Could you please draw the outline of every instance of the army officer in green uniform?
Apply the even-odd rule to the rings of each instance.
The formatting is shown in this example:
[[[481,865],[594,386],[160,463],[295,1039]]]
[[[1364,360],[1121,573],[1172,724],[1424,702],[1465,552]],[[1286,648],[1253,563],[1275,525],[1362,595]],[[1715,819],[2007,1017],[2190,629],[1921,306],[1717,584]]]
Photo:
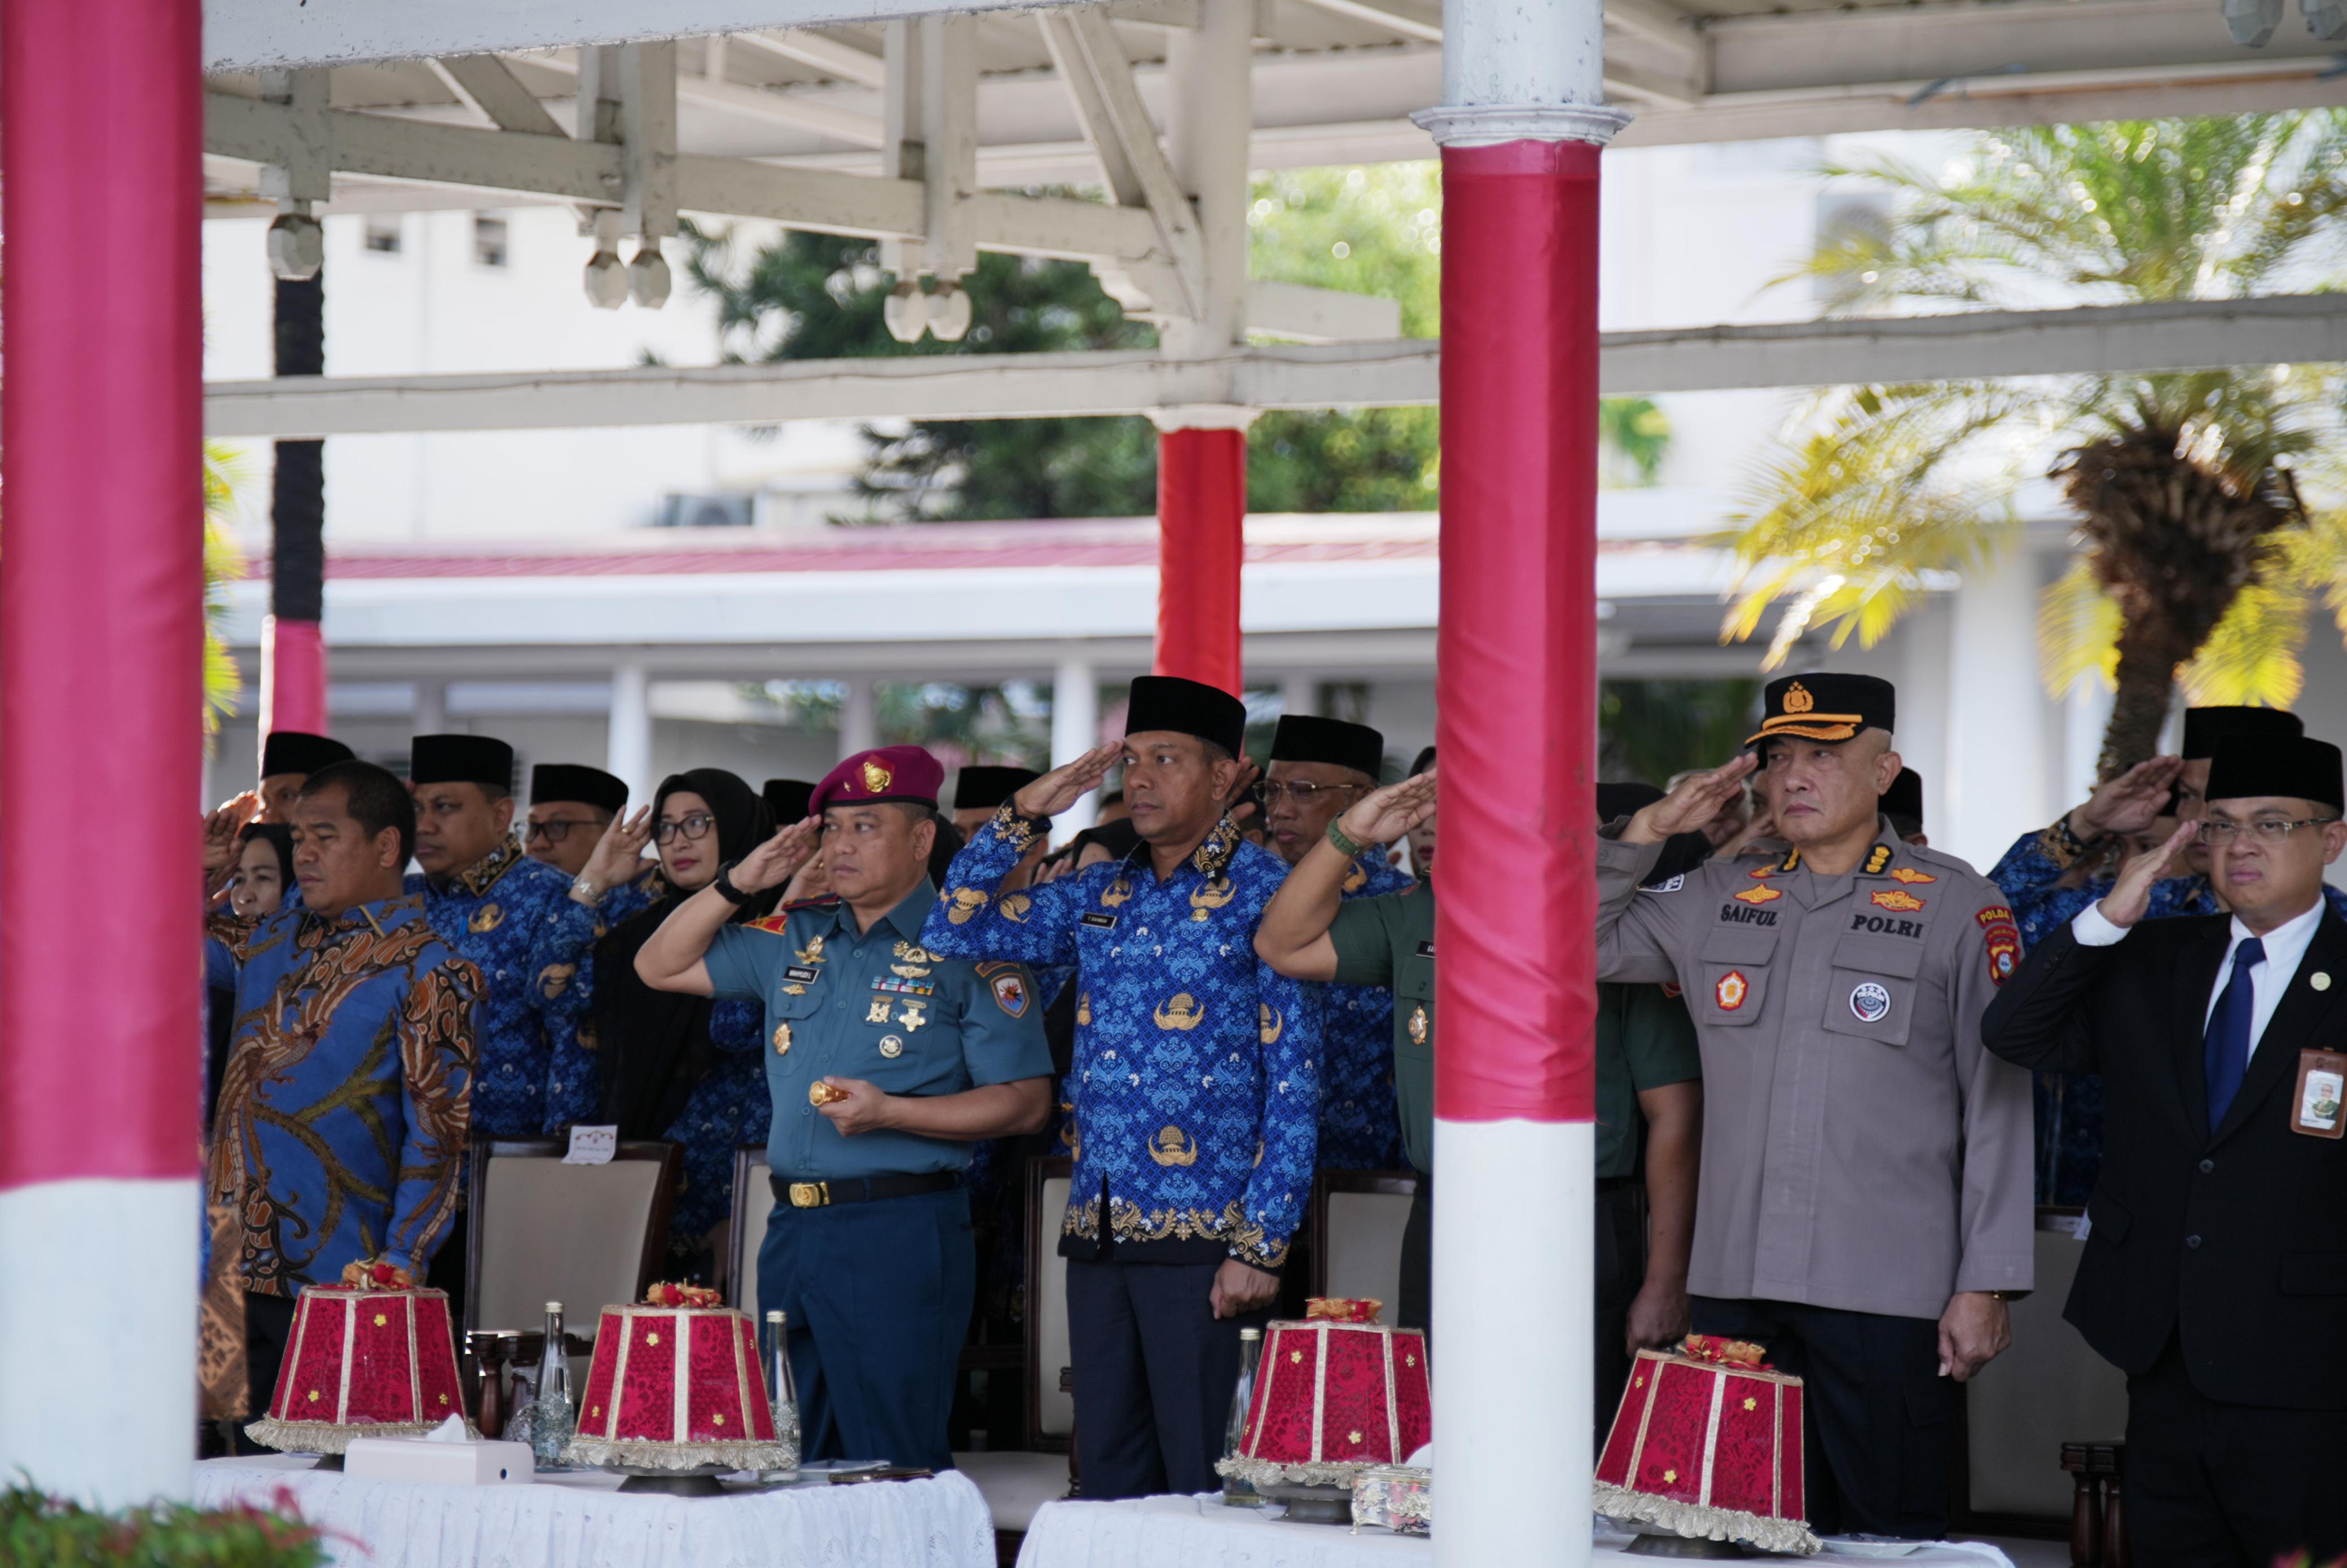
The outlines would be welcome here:
[[[1700,1061],[1694,1030],[1682,1001],[1650,985],[1600,985],[1596,1034],[1597,1205],[1595,1418],[1601,1435],[1620,1399],[1633,1346],[1674,1344],[1688,1328],[1686,1271],[1692,1234],[1702,1106]],[[1430,1308],[1433,1085],[1435,898],[1432,876],[1402,892],[1340,902],[1342,883],[1359,845],[1394,841],[1429,818],[1435,810],[1435,775],[1430,769],[1358,802],[1294,869],[1266,911],[1257,937],[1257,954],[1276,968],[1296,979],[1389,986],[1394,990],[1396,1087],[1406,1153],[1421,1176],[1404,1237],[1398,1323],[1427,1327]]]
[[[975,1290],[975,1257],[969,1200],[960,1177],[975,1142],[1040,1131],[1050,1107],[1051,1063],[1031,979],[1022,965],[939,959],[919,946],[921,924],[938,897],[927,874],[942,767],[918,746],[892,746],[851,756],[815,788],[810,818],[785,827],[680,907],[639,952],[637,972],[655,989],[764,1002],[773,1116],[766,1153],[776,1203],[757,1262],[761,1306],[786,1311],[807,1455],[948,1468],[948,1415]],[[817,846],[818,825],[834,892],[744,926],[725,924],[741,902],[787,879]]]

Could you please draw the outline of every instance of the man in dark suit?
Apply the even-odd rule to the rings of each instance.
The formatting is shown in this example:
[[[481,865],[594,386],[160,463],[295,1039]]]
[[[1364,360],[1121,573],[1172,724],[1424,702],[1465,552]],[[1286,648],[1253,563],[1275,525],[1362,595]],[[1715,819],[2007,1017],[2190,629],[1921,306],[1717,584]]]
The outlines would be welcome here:
[[[2213,760],[2205,818],[2180,825],[2161,851],[2138,856],[2101,901],[2046,935],[1984,1015],[1983,1038],[1993,1051],[2031,1070],[2101,1072],[2107,1102],[2103,1166],[2087,1211],[2091,1227],[2065,1315],[2097,1352],[2129,1374],[2127,1483],[2131,1542],[2141,1566],[2234,1564],[2260,1568],[2301,1549],[2324,1563],[2347,1548],[2347,1393],[2333,1354],[2347,1317],[2347,1142],[2339,1091],[2347,1056],[2347,927],[2323,902],[2323,870],[2347,848],[2340,750],[2318,740],[2274,736],[2231,741]],[[2153,879],[2195,831],[2210,851],[2210,878],[2232,913],[2145,921]]]

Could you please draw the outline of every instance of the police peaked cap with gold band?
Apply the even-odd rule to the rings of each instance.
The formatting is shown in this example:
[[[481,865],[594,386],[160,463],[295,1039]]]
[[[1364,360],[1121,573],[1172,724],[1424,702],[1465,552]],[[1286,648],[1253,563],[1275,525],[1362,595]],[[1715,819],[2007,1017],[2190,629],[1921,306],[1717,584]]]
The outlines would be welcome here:
[[[1283,716],[1276,726],[1270,753],[1270,761],[1330,764],[1363,773],[1374,783],[1380,775],[1385,745],[1381,733],[1368,726],[1315,715],[1296,714]]]
[[[488,736],[445,733],[415,736],[411,741],[410,783],[418,785],[444,783],[473,783],[503,795],[512,791],[516,754],[508,743]]]
[[[2281,709],[2244,706],[2189,707],[2184,714],[2180,754],[2186,761],[2217,757],[2221,743],[2237,739],[2262,740],[2274,737],[2296,737],[2303,735],[2303,723],[2296,714]]]
[[[1762,745],[1778,737],[1832,743],[1849,742],[1862,729],[1894,729],[1896,689],[1889,682],[1871,676],[1811,672],[1772,681],[1765,690],[1762,727],[1744,743]]]
[[[1214,686],[1180,677],[1153,675],[1136,678],[1132,683],[1128,703],[1126,734],[1163,732],[1191,735],[1217,745],[1235,758],[1243,753],[1246,711],[1242,700]]]
[[[529,803],[533,805],[556,802],[577,802],[615,815],[624,810],[630,789],[624,781],[603,770],[581,764],[539,764],[532,768]]]
[[[893,802],[937,805],[944,772],[941,763],[917,745],[901,744],[864,751],[845,760],[816,784],[806,807],[810,814],[818,815],[830,806],[846,807]]]
[[[2270,797],[2306,800],[2337,811],[2347,810],[2347,789],[2343,789],[2341,749],[2325,742],[2297,735],[2228,736],[2212,763],[2206,798],[2210,802]]]
[[[959,771],[955,784],[954,804],[956,810],[995,809],[1010,799],[1020,790],[1040,775],[1030,770],[1015,766],[965,764]]]
[[[268,735],[263,747],[260,776],[314,773],[333,764],[355,759],[353,750],[343,743],[323,735],[295,731],[275,731]]]

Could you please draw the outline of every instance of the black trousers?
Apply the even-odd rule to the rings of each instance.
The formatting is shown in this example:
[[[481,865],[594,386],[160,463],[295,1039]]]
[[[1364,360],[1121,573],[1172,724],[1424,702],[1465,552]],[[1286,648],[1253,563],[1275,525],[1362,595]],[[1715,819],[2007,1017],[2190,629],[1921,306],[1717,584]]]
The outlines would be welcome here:
[[[2304,1551],[2315,1563],[2328,1563],[2347,1550],[2347,1411],[2266,1409],[2210,1401],[2192,1386],[2176,1337],[2145,1375],[2130,1378],[2125,1481],[2130,1543],[2137,1568],[2260,1568]]]
[[[1757,1341],[1767,1348],[1769,1364],[1805,1380],[1805,1488],[1809,1522],[1819,1534],[1864,1533],[1914,1539],[1942,1538],[1948,1524],[1947,1480],[1960,1385],[1939,1375],[1936,1321],[1764,1300],[1696,1296],[1692,1299],[1693,1326],[1696,1333]],[[2139,1542],[2145,1532],[2137,1525],[2129,1533]]]
[[[1594,1362],[1593,1378],[1595,1450],[1601,1454],[1630,1377],[1632,1358],[1627,1347],[1627,1316],[1643,1284],[1648,1255],[1645,1187],[1636,1178],[1600,1179],[1595,1197],[1594,1299]]]
[[[1077,1446],[1083,1494],[1090,1501],[1218,1491],[1222,1483],[1213,1467],[1222,1451],[1239,1367],[1239,1329],[1267,1322],[1269,1311],[1216,1320],[1209,1296],[1219,1263],[1148,1264],[1070,1259],[1066,1269]]]
[[[1431,1175],[1419,1172],[1401,1241],[1398,1297],[1394,1321],[1397,1327],[1418,1328],[1431,1334]]]
[[[244,1297],[246,1351],[248,1372],[248,1416],[235,1425],[234,1444],[236,1453],[249,1455],[270,1452],[245,1435],[244,1424],[266,1415],[272,1399],[282,1365],[290,1346],[295,1317],[295,1299],[290,1297],[248,1292]]]
[[[468,1289],[468,1255],[469,1204],[460,1206],[444,1235],[440,1246],[425,1268],[423,1284],[446,1293],[452,1325],[463,1333]],[[507,1325],[482,1325],[486,1327],[512,1327]]]

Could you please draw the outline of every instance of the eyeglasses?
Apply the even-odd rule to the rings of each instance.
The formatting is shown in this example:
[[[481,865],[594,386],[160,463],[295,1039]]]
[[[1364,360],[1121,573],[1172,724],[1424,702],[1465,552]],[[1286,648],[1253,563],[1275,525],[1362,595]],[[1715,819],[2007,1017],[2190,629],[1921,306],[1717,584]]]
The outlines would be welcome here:
[[[595,828],[600,825],[590,819],[548,819],[544,821],[528,823],[524,834],[525,843],[533,842],[542,837],[551,844],[560,844],[566,840],[571,829],[575,827]]]
[[[687,840],[699,840],[708,835],[715,823],[714,817],[706,814],[696,813],[675,820],[661,820],[653,831],[657,844],[667,845],[681,835]]]
[[[2259,819],[2244,824],[2224,819],[2204,820],[2197,829],[2197,841],[2201,845],[2213,846],[2232,843],[2244,830],[2260,843],[2279,844],[2296,830],[2310,825],[2320,825],[2341,820],[2336,818],[2311,818],[2299,820]]]
[[[1291,800],[1299,807],[1307,807],[1319,796],[1328,794],[1362,791],[1369,786],[1341,784],[1318,784],[1298,781],[1265,781],[1257,786],[1266,806],[1276,804],[1284,796]]]

